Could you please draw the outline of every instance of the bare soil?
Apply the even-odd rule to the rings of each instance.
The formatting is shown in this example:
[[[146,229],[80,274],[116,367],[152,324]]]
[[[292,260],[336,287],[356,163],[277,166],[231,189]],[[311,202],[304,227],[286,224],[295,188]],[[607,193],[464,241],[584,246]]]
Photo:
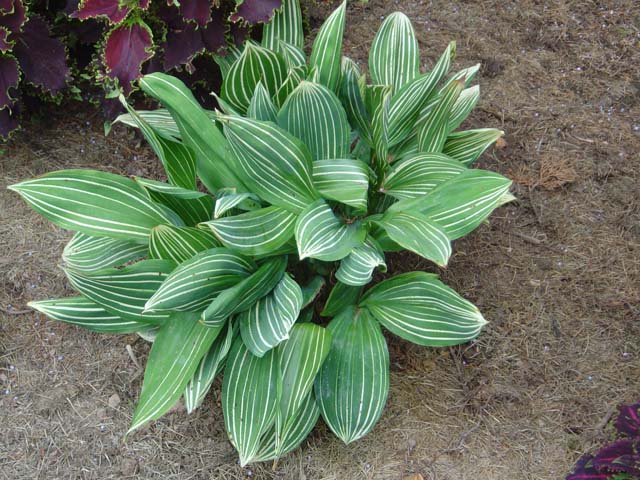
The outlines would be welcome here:
[[[373,1],[350,2],[344,52],[365,66],[367,49],[383,16],[401,9],[415,22],[426,67],[432,65],[450,39],[458,40],[457,68],[481,62],[482,101],[466,126],[492,126],[506,131],[505,141],[482,157],[478,166],[498,171],[514,179],[517,201],[496,211],[489,223],[455,245],[456,253],[442,279],[480,306],[490,325],[475,343],[449,349],[426,349],[388,335],[392,367],[390,396],[382,420],[366,438],[345,447],[321,422],[302,447],[277,464],[240,468],[224,431],[218,384],[202,408],[189,417],[181,407],[130,438],[124,438],[139,391],[147,344],[133,336],[102,336],[48,320],[26,309],[27,301],[72,294],[57,262],[69,234],[42,220],[4,186],[55,169],[80,167],[156,177],[161,173],[151,154],[131,133],[119,128],[104,138],[99,113],[60,109],[31,124],[4,147],[0,172],[0,479],[62,478],[291,479],[400,479],[417,472],[426,479],[553,480],[563,478],[579,455],[608,438],[607,421],[617,404],[640,398],[640,76],[640,12],[636,1]],[[391,272],[433,268],[409,254],[391,256]],[[309,26],[315,31],[336,1],[308,7]]]

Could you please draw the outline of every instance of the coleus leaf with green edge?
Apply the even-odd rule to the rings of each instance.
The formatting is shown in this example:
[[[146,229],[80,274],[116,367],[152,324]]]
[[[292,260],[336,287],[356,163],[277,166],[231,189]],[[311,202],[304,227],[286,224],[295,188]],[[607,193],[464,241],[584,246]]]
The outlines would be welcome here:
[[[420,272],[410,272],[393,277],[378,284],[366,292],[359,303],[360,307],[366,308],[383,326],[402,338],[421,345],[432,346],[447,346],[466,342],[476,337],[486,322],[476,307],[438,280],[436,275]]]
[[[289,337],[289,332],[301,311],[303,299],[301,288],[288,274],[285,274],[271,293],[261,298],[252,306],[238,315],[237,319],[243,341],[254,355],[261,357],[271,349]]]
[[[181,264],[166,278],[153,295],[145,304],[145,311],[149,312],[166,311],[184,311],[201,312],[219,292],[241,281],[255,271],[256,265],[252,259],[240,255],[226,248],[213,248],[199,253]]]
[[[343,38],[343,34],[345,25],[346,1],[344,1],[325,21],[321,27],[315,39],[313,44],[309,62],[310,66],[316,68],[319,82],[336,93],[340,84],[341,66],[341,57]]]
[[[315,381],[315,395],[324,420],[335,435],[347,444],[364,436],[373,428],[383,411],[389,391],[389,355],[386,342],[378,324],[367,310],[348,307],[331,320],[327,328],[331,333],[331,346],[330,351]]]
[[[144,22],[132,20],[122,23],[111,30],[106,38],[103,56],[108,76],[118,80],[119,85],[123,88],[127,95],[132,91],[132,82],[141,76],[142,64],[153,56],[153,42],[151,30]]]
[[[146,246],[138,243],[115,239],[107,237],[95,237],[77,232],[66,245],[63,251],[62,257],[64,265],[75,270],[89,272],[122,265],[130,261],[138,259],[147,255],[148,251]]]
[[[199,363],[221,331],[222,327],[215,329],[203,326],[197,320],[197,314],[174,312],[161,327],[153,343],[146,366],[142,390],[128,433],[134,431],[150,421],[160,417],[178,401],[197,368]]]
[[[180,264],[194,256],[200,252],[222,246],[222,245],[209,229],[203,229],[191,227],[176,227],[168,225],[161,225],[152,229],[149,241],[149,254],[150,258],[170,260]]]

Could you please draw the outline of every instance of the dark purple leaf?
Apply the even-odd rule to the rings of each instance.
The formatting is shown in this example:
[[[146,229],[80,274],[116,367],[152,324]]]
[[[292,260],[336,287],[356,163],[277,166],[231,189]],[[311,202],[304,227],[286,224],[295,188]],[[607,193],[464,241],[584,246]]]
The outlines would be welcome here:
[[[5,109],[0,110],[0,137],[5,140],[9,138],[10,134],[19,127],[18,117],[18,113],[16,109],[5,108]]]
[[[627,405],[621,405],[619,408],[619,413],[616,419],[615,424],[618,433],[631,437],[640,436],[640,402]]]
[[[26,10],[22,0],[13,0],[12,3],[11,13],[0,16],[0,26],[6,27],[11,33],[15,34],[21,31],[22,26],[25,24],[27,18],[26,15]]]
[[[13,57],[6,55],[0,55],[0,109],[7,109],[13,105],[15,99],[12,95],[19,84],[20,77],[18,63]]]
[[[241,46],[250,37],[251,29],[249,25],[238,22],[239,23],[232,23],[230,26],[230,32],[233,42],[237,46]]]
[[[148,8],[151,2],[149,1],[151,0],[139,0],[138,4],[138,8],[139,8],[143,10],[149,9]]]
[[[565,480],[605,480],[609,478],[609,474],[597,472],[593,464],[593,456],[589,454],[584,454],[577,462],[572,473],[567,476]]]
[[[71,15],[78,9],[80,2],[79,0],[66,0],[65,6],[62,10],[64,13],[70,16]]]
[[[103,16],[108,18],[110,22],[115,24],[120,22],[126,17],[130,10],[130,8],[121,4],[120,0],[82,0],[79,7],[74,13],[69,16],[82,20]]]
[[[8,38],[11,32],[5,27],[0,27],[0,52],[6,52],[10,50],[13,46],[15,42],[13,40],[9,40]]]
[[[244,0],[236,9],[236,10],[230,17],[231,21],[235,22],[240,21],[252,24],[267,22],[271,19],[276,9],[280,8],[282,4],[282,0]]]
[[[152,38],[148,29],[139,23],[135,23],[130,25],[123,25],[116,28],[110,32],[106,42],[104,55],[104,59],[108,75],[112,78],[117,78],[120,84],[124,89],[127,94],[131,91],[131,83],[141,76],[141,68],[143,63],[153,56],[152,47]]]
[[[223,52],[226,46],[225,27],[223,13],[216,8],[213,12],[212,20],[201,30],[202,34],[202,39],[207,50],[216,53]]]
[[[13,50],[19,62],[25,78],[29,82],[49,93],[56,93],[66,86],[69,75],[69,69],[66,63],[66,54],[64,46],[60,40],[51,37],[49,26],[44,19],[33,14],[25,26],[20,38],[16,43]]]
[[[640,443],[640,439],[634,439],[626,438],[611,443],[605,446],[596,452],[593,462],[594,467],[600,472],[619,473],[625,473],[633,475],[640,475],[640,456],[638,453],[638,447]]]
[[[13,0],[0,0],[0,14],[5,14],[11,12],[13,8]]]
[[[168,71],[178,66],[189,63],[197,54],[202,52],[205,48],[200,31],[194,23],[184,24],[184,28],[177,30],[172,30],[167,33],[166,42],[164,45],[164,70]]]
[[[211,19],[211,0],[180,0],[180,12],[186,20],[195,22],[201,26],[205,26]]]

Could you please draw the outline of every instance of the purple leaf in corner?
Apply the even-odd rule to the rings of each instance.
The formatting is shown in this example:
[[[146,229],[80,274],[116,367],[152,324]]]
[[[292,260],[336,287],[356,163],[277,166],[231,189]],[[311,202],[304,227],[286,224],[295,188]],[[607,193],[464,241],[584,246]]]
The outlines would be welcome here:
[[[211,0],[180,0],[180,12],[186,21],[194,21],[200,26],[205,26],[211,19]]]
[[[168,71],[178,66],[188,63],[199,53],[205,49],[200,30],[196,30],[196,25],[192,23],[184,24],[184,28],[177,30],[170,30],[167,34],[167,40],[164,46],[164,70]]]
[[[567,476],[565,480],[607,480],[610,475],[601,473],[596,470],[593,464],[593,456],[589,454],[584,454],[577,462],[572,473]]]
[[[630,439],[628,438],[615,441],[605,446],[596,452],[593,462],[594,467],[600,472],[619,473],[626,473],[632,475],[640,475],[640,456],[638,453],[638,447],[640,443],[640,439]]]
[[[108,18],[110,22],[116,24],[121,22],[126,17],[130,10],[129,7],[121,5],[120,0],[82,0],[78,9],[69,16],[82,20],[103,16]]]
[[[0,110],[0,138],[7,140],[10,136],[11,133],[19,127],[18,117],[18,113],[16,109],[5,108],[5,109]]]
[[[104,59],[108,75],[112,78],[117,78],[120,84],[124,89],[125,93],[129,94],[132,88],[131,83],[141,76],[141,68],[143,63],[153,56],[152,47],[153,46],[151,34],[147,28],[139,23],[134,23],[130,25],[123,25],[116,28],[109,33],[106,43],[104,55]]]
[[[22,0],[13,0],[11,9],[9,14],[4,14],[0,16],[0,26],[6,27],[13,34],[20,32],[27,19],[26,14],[26,10]]]
[[[2,55],[0,58],[0,110],[4,109],[9,110],[16,98],[12,97],[13,90],[17,88],[20,78],[18,63],[13,57],[6,55]]]
[[[241,4],[237,6],[236,11],[231,15],[230,20],[234,22],[240,21],[247,22],[251,24],[262,23],[269,21],[272,17],[276,9],[280,8],[282,4],[282,0],[244,0]]]
[[[13,51],[17,58],[26,80],[44,91],[54,94],[64,88],[69,77],[69,69],[66,63],[66,53],[63,43],[58,39],[51,37],[49,26],[45,20],[38,16],[32,15],[24,28],[19,40],[14,47]]]
[[[15,43],[13,40],[9,40],[8,38],[11,33],[6,27],[0,27],[0,52],[6,52],[12,49],[12,48]]]
[[[629,437],[635,437],[640,436],[640,402],[634,404],[622,405],[619,408],[619,413],[615,422],[615,427],[619,434],[623,434]]]

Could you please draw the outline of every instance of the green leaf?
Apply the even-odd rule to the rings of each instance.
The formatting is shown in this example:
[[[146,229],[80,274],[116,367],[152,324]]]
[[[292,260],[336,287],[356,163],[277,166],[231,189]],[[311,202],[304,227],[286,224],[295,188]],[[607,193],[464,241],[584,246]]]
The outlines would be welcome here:
[[[224,217],[205,223],[225,246],[246,255],[266,255],[276,251],[293,237],[294,231],[294,226],[297,216],[290,212],[279,207],[272,206],[233,216]]]
[[[208,393],[215,378],[224,367],[224,362],[231,346],[234,336],[232,325],[229,321],[224,327],[224,331],[218,335],[206,354],[200,362],[193,376],[188,382],[184,392],[185,408],[189,414],[199,407]]]
[[[141,187],[132,180],[114,174],[91,170],[65,170],[46,174],[40,177],[7,187],[19,193],[33,209],[52,222],[64,228],[81,232],[92,236],[107,237],[147,243],[150,229],[161,224],[179,224],[180,220],[176,215],[151,201]]]
[[[256,86],[260,81],[266,89],[270,97],[275,95],[287,76],[287,66],[281,55],[275,51],[264,48],[248,40],[241,55],[232,65],[223,82],[221,93],[221,97],[239,112],[246,113],[249,106]]]
[[[331,349],[315,381],[315,395],[324,420],[335,435],[347,444],[364,436],[372,429],[382,413],[387,398],[389,386],[389,356],[386,343],[379,326],[367,310],[357,310],[352,306],[343,311],[329,323],[328,328],[332,336]]]
[[[477,84],[476,86],[464,89],[453,106],[450,113],[448,127],[448,131],[450,132],[454,130],[463,122],[478,103],[480,96],[480,88]]]
[[[336,274],[336,278],[341,282],[347,285],[356,286],[366,285],[371,281],[373,272],[377,266],[382,272],[386,272],[387,268],[385,261],[384,254],[380,246],[369,236],[364,244],[354,249],[348,256],[341,260],[340,266]]]
[[[431,219],[417,211],[400,211],[386,213],[380,220],[373,220],[384,229],[392,240],[405,248],[433,262],[442,267],[445,267],[452,252],[450,242],[446,232],[441,226]]]
[[[126,319],[145,323],[162,324],[170,315],[165,312],[144,313],[144,305],[176,266],[174,262],[163,260],[145,260],[121,269],[109,268],[95,272],[81,272],[70,269],[64,270],[71,285],[83,295],[96,303],[110,313],[114,314]]]
[[[363,244],[366,232],[362,225],[357,223],[348,225],[339,220],[335,215],[325,200],[319,200],[312,204],[301,214],[296,223],[295,233],[300,259],[309,258],[314,258],[325,261],[332,261],[339,260],[345,257],[356,247]]]
[[[346,2],[345,0],[326,20],[321,27],[314,41],[309,62],[310,66],[316,68],[318,75],[319,82],[326,86],[332,91],[336,92],[340,83],[341,65],[341,55],[345,22]]]
[[[221,117],[228,138],[251,190],[270,203],[295,213],[299,213],[309,204],[318,198],[311,179],[312,161],[309,151],[302,142],[284,130],[271,123],[233,116]]]
[[[90,272],[116,266],[120,266],[130,261],[138,259],[147,255],[147,247],[137,243],[114,239],[107,237],[95,237],[77,232],[66,245],[63,251],[62,258],[65,266],[80,271]]]
[[[343,311],[347,307],[358,304],[363,288],[362,286],[352,286],[338,281],[332,289],[321,313],[321,316],[326,317],[332,317]]]
[[[451,241],[468,234],[478,226],[490,215],[493,210],[504,203],[504,195],[508,193],[511,181],[499,174],[477,169],[473,169],[464,172],[441,184],[427,195],[419,198],[399,201],[388,209],[392,212],[399,212],[417,210],[428,217],[442,227]]]
[[[103,333],[123,334],[135,332],[147,326],[136,321],[123,319],[116,315],[110,313],[94,302],[84,297],[70,297],[66,298],[29,302],[28,306],[46,315],[51,319],[83,327],[96,332]]]
[[[434,67],[429,73],[416,77],[394,93],[390,100],[388,115],[384,119],[384,129],[386,133],[386,141],[390,147],[402,142],[413,130],[416,126],[423,123],[417,121],[421,111],[428,102],[435,88],[448,71],[455,55],[456,43],[451,42]]]
[[[366,211],[369,185],[369,168],[365,163],[358,160],[338,158],[334,160],[323,160],[314,162],[313,167],[313,181],[317,189],[322,196],[354,207],[359,210]]]
[[[467,130],[451,133],[446,140],[443,149],[444,153],[457,160],[466,166],[470,165],[490,146],[497,140],[504,135],[503,131],[497,129],[488,128],[484,129]]]
[[[224,374],[224,380],[222,388],[222,403],[225,425],[230,441],[239,453],[241,467],[253,460],[260,447],[260,439],[273,423],[278,407],[281,391],[281,378],[279,360],[275,350],[269,351],[261,358],[254,355],[248,350],[240,337],[236,337],[228,357]]]
[[[199,253],[178,266],[165,280],[150,299],[146,302],[145,311],[162,311],[171,310],[201,312],[219,292],[241,281],[256,269],[255,263],[250,259],[237,254],[226,248],[213,248]]]
[[[168,110],[162,108],[154,110],[137,110],[136,114],[158,134],[168,140],[174,141],[181,138],[181,133],[175,121]],[[129,113],[125,113],[118,116],[113,123],[121,123],[136,128],[141,128],[136,119]]]
[[[273,50],[277,50],[279,41],[283,41],[302,49],[304,45],[304,41],[302,19],[302,15],[300,7],[299,0],[284,0],[280,9],[276,11],[271,21],[264,26],[262,37],[262,45],[266,48]]]
[[[242,338],[244,342],[252,353],[260,357],[284,340],[289,338],[289,332],[300,312],[303,302],[301,287],[286,273],[272,292],[259,300],[247,310],[238,315],[238,321]]]
[[[271,98],[271,97],[261,82],[258,82],[253,93],[247,112],[247,116],[254,119],[264,121],[270,121],[275,122],[277,115],[277,109]]]
[[[217,197],[214,209],[214,219],[220,218],[232,209],[236,207],[243,210],[256,210],[260,208],[260,199],[255,195],[251,193],[235,193],[235,191],[227,192],[223,190],[216,193]]]
[[[160,329],[154,341],[147,361],[141,395],[134,413],[131,426],[128,433],[132,432],[150,421],[158,418],[168,411],[182,395],[187,384],[192,377],[201,359],[206,353],[220,332],[221,328],[213,329],[205,327],[198,323],[195,314],[174,313]]]
[[[348,158],[350,147],[350,128],[345,111],[336,95],[325,86],[307,81],[302,81],[293,91],[286,100],[278,114],[278,125],[283,128],[301,140],[309,149],[314,160],[322,160],[342,158]]]
[[[275,103],[279,106],[283,105],[286,100],[291,93],[303,79],[306,75],[306,65],[301,67],[297,67],[290,69],[288,74],[285,80],[278,90],[278,91],[274,98]]]
[[[161,225],[151,230],[149,246],[149,252],[150,258],[171,260],[179,264],[189,259],[198,253],[203,251],[222,246],[215,237],[212,232],[198,228],[188,227],[177,227]]]
[[[387,17],[380,27],[373,41],[369,54],[369,68],[373,84],[392,85],[396,91],[419,75],[419,49],[414,30],[408,17],[400,12],[394,12]]]
[[[221,292],[206,309],[202,315],[202,322],[208,326],[215,326],[222,323],[233,314],[247,310],[262,298],[273,290],[283,277],[287,264],[287,257],[281,256],[267,260],[251,275],[233,286]]]
[[[365,79],[360,74],[357,65],[349,58],[343,57],[342,62],[342,79],[340,92],[340,96],[350,122],[358,131],[360,136],[369,144],[372,144],[371,117],[366,108],[363,91]]]
[[[279,41],[276,50],[281,54],[290,70],[294,68],[301,67],[306,68],[306,54],[302,48],[287,42],[283,41]]]
[[[303,299],[302,304],[303,309],[311,304],[317,297],[324,286],[325,282],[324,278],[320,275],[316,275],[304,286],[302,288]]]
[[[386,194],[399,199],[414,198],[425,195],[442,183],[465,171],[466,167],[456,160],[443,154],[433,153],[414,154],[393,165],[391,170],[386,177],[383,183],[382,191]]]
[[[147,191],[149,198],[155,202],[163,204],[179,215],[187,226],[194,226],[199,223],[210,219],[213,211],[214,201],[210,195],[196,190],[191,190],[152,180],[135,177],[135,181]]]
[[[120,100],[127,110],[138,128],[141,130],[145,138],[161,161],[171,183],[176,186],[192,190],[196,189],[196,173],[197,161],[195,156],[191,149],[181,143],[156,134],[152,126],[129,105],[121,93]]]
[[[420,124],[418,131],[418,151],[428,153],[438,153],[442,151],[449,132],[449,128],[450,113],[453,106],[458,99],[464,87],[464,81],[459,80],[453,82],[445,88],[442,96],[439,101],[426,117],[424,123]]]
[[[428,346],[448,346],[466,342],[476,337],[486,322],[476,307],[438,280],[437,276],[423,272],[410,272],[393,277],[378,284],[367,292],[360,303],[361,307],[368,309],[383,326],[400,337],[418,344]]]
[[[207,114],[197,102],[188,88],[178,79],[162,73],[157,72],[145,76],[139,81],[140,87],[148,94],[160,102],[171,114],[178,126],[184,144],[192,149],[197,159],[197,172],[204,185],[212,192],[225,187],[235,187],[240,191],[248,191],[238,174],[238,170],[234,159],[229,150],[228,142]]]

